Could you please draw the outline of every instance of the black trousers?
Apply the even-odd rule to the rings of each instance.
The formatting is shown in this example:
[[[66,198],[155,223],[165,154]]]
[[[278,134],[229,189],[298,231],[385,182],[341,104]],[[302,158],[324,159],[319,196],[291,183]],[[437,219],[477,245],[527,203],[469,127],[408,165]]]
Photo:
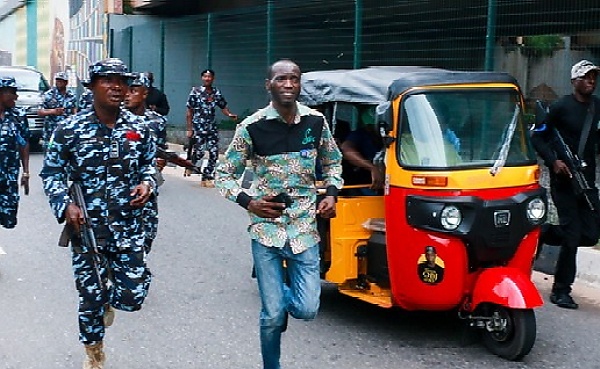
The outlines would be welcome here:
[[[562,186],[551,186],[551,193],[552,199],[557,209],[560,225],[548,225],[543,228],[541,239],[543,243],[561,247],[555,271],[553,291],[570,293],[576,274],[577,250],[579,246],[592,246],[596,244],[600,236],[600,218],[598,214],[600,207],[597,190],[592,191],[589,195],[596,210],[592,211],[584,199],[574,194],[570,186]]]

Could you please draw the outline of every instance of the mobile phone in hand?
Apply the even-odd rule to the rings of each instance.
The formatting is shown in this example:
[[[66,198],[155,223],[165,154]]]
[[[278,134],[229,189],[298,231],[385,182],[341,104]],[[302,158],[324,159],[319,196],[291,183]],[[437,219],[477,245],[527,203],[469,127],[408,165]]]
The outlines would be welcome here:
[[[293,201],[290,196],[286,193],[280,193],[271,199],[270,202],[282,203],[285,205],[285,209],[286,208],[290,207]]]

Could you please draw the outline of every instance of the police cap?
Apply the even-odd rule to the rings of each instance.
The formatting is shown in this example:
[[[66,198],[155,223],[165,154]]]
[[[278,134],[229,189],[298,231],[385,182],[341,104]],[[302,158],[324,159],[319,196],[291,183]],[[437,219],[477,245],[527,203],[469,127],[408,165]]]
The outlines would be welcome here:
[[[115,75],[122,76],[127,78],[131,78],[131,76],[128,72],[128,68],[120,59],[116,58],[108,58],[99,61],[90,66],[88,72],[90,81],[99,76],[104,76]]]
[[[17,89],[18,86],[17,85],[14,77],[6,76],[4,77],[0,77],[0,88],[12,88]]]
[[[133,80],[128,84],[132,87],[140,87],[142,86],[147,88],[150,86],[150,82],[148,76],[144,73],[134,73],[132,74]]]
[[[68,75],[64,72],[59,72],[54,75],[55,80],[60,80],[67,81],[69,80]]]

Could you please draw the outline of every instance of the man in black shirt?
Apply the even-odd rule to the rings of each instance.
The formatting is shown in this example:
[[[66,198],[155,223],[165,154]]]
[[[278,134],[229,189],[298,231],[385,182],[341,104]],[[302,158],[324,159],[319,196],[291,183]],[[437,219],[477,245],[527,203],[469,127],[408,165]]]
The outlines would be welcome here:
[[[169,113],[170,107],[166,95],[159,89],[153,86],[154,77],[152,72],[145,72],[146,75],[151,85],[148,88],[148,95],[146,99],[146,104],[147,108],[160,114],[165,116]]]
[[[571,77],[573,93],[563,97],[551,105],[544,125],[536,130],[532,136],[534,146],[550,171],[550,191],[559,216],[560,225],[545,224],[542,228],[541,243],[552,245],[561,246],[556,268],[550,301],[561,308],[577,309],[578,305],[571,296],[571,286],[575,279],[577,247],[582,246],[592,246],[596,244],[600,235],[598,190],[595,185],[595,174],[596,170],[595,155],[598,140],[597,133],[600,116],[600,99],[592,95],[596,87],[599,68],[587,60],[583,60],[572,66]],[[559,132],[567,146],[588,165],[582,170],[585,179],[591,189],[588,193],[592,208],[582,196],[576,194],[572,182],[572,172],[566,164],[560,148],[555,145],[556,139],[555,130]]]

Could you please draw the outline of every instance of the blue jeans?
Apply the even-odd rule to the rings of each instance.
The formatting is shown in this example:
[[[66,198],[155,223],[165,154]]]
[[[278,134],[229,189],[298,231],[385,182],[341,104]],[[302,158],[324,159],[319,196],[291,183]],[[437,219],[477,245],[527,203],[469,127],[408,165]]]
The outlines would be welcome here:
[[[260,316],[260,338],[264,369],[280,369],[280,356],[281,334],[287,327],[287,317],[288,313],[296,319],[311,320],[315,318],[319,307],[321,286],[319,262],[319,249],[318,244],[298,254],[293,254],[288,243],[283,248],[267,247],[252,239],[252,250],[260,296],[262,305]],[[285,273],[287,273],[289,287],[284,282]],[[282,267],[285,259],[287,268]]]

